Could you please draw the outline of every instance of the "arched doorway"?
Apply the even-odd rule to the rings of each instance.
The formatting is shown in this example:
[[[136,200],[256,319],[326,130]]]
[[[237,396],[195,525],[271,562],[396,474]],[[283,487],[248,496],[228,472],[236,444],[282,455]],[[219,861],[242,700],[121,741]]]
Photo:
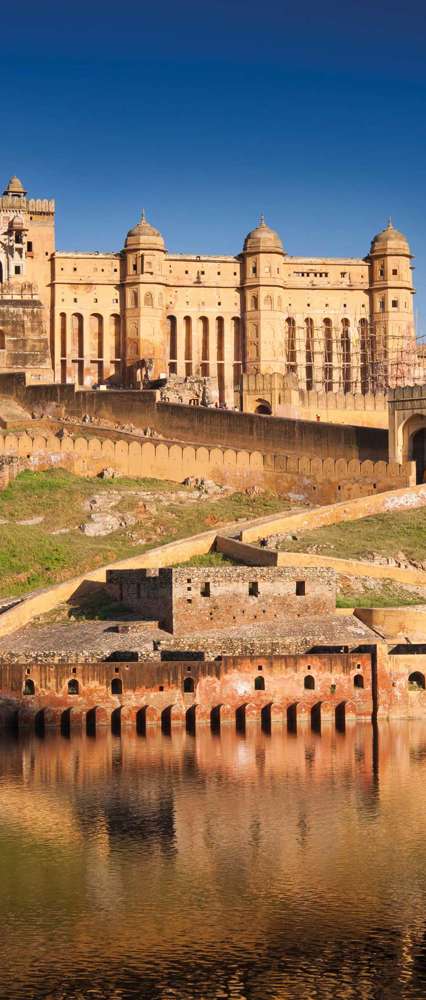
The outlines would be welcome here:
[[[423,427],[411,435],[409,442],[409,460],[415,461],[416,465],[416,483],[419,484],[423,483],[425,479],[426,465],[426,427]]]
[[[255,413],[265,415],[272,415],[272,409],[270,404],[267,400],[261,399],[256,399],[256,406]]]

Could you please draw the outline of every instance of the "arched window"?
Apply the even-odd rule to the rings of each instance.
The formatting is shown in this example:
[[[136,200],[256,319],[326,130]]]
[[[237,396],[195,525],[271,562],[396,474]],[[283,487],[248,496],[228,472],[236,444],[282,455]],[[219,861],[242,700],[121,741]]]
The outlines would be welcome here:
[[[144,306],[146,307],[153,308],[153,297],[151,292],[146,292],[144,296]]]
[[[130,298],[130,304],[132,308],[137,308],[138,306],[138,292],[135,288],[131,291]]]
[[[331,319],[325,318],[323,322],[324,355],[324,390],[332,392],[333,390],[333,347],[332,324]]]
[[[344,318],[342,321],[341,344],[342,358],[342,387],[345,394],[351,392],[351,354],[350,331],[349,319]]]
[[[314,690],[315,688],[315,680],[313,676],[309,674],[305,676],[304,681],[304,688],[307,690]]]
[[[296,373],[297,369],[296,346],[296,332],[295,319],[289,316],[286,320],[286,363],[287,373]]]
[[[218,390],[219,394],[219,402],[221,406],[225,400],[225,385],[224,362],[224,353],[225,349],[224,340],[224,318],[220,316],[216,318],[216,345],[217,367]]]
[[[359,322],[358,331],[359,329],[360,355],[360,375],[361,393],[365,395],[369,392],[370,381],[369,377],[370,373],[370,363],[368,339],[368,322],[366,318],[362,318]]]
[[[259,414],[268,415],[272,415],[272,409],[270,404],[267,400],[261,399],[257,399],[256,404],[255,413]]]
[[[201,373],[202,377],[208,377],[210,372],[209,365],[209,359],[210,355],[209,346],[209,320],[204,316],[199,318],[198,322],[199,332],[199,338],[201,342]]]
[[[61,358],[67,358],[66,328],[66,314],[62,312],[60,314],[60,354]]]
[[[370,328],[369,336],[368,340],[370,364],[370,381],[371,391],[375,392],[384,387],[379,384],[377,357],[377,346],[376,333],[374,329]]]
[[[103,317],[99,314],[92,314],[90,317],[90,357],[93,359],[103,359]]]
[[[363,674],[356,674],[354,677],[353,684],[354,682],[354,687],[359,688],[364,688],[364,679],[362,675]]]
[[[240,317],[232,317],[233,347],[233,385],[235,389],[239,389],[242,369],[242,348]]]
[[[191,317],[185,315],[184,319],[185,345],[185,372],[186,376],[192,376],[192,322]]]
[[[71,695],[78,695],[79,693],[79,683],[77,679],[75,678],[71,678],[68,682],[68,694]]]
[[[177,324],[176,317],[172,315],[167,317],[168,329],[169,351],[169,374],[177,374]]]
[[[251,296],[250,305],[250,309],[253,310],[257,310],[258,306],[258,299],[256,295],[252,295],[254,296]]]
[[[314,375],[314,328],[313,319],[309,317],[305,319],[306,336],[305,347],[305,365],[306,369],[305,373],[306,379],[306,388],[309,392],[313,389]]]
[[[83,326],[83,318],[81,314],[75,313],[72,316],[72,356],[76,359],[82,359],[84,355]]]
[[[117,361],[121,359],[121,341],[120,318],[119,314],[112,314],[109,319],[110,333],[110,342],[111,358]]]
[[[408,682],[410,688],[417,689],[425,689],[425,677],[423,673],[419,672],[414,672],[409,675]]]
[[[254,689],[257,690],[265,690],[265,680],[263,676],[256,676],[254,683]]]
[[[217,361],[222,362],[224,361],[224,321],[223,317],[217,317],[216,322],[216,335],[217,357]]]
[[[26,678],[25,681],[23,690],[23,694],[27,696],[31,696],[35,694],[35,686],[34,681],[30,678]]]
[[[274,309],[273,308],[273,301],[271,296],[267,295],[264,300],[264,308],[270,310]]]
[[[114,677],[111,682],[111,694],[116,695],[121,695],[123,690],[123,686],[121,678],[117,677]]]
[[[183,688],[184,693],[193,693],[195,689],[194,679],[190,676],[186,676],[184,679]]]

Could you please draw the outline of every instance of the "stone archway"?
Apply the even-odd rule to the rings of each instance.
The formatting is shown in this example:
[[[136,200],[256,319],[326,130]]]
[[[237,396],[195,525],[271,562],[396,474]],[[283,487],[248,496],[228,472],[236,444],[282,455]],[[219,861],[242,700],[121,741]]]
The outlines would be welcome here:
[[[416,462],[416,484],[420,484],[425,481],[426,463],[426,426],[421,428],[412,434],[409,440],[409,460]]]
[[[413,461],[416,463],[416,483],[419,484],[424,482],[426,470],[426,413],[421,413],[417,412],[412,414],[397,428],[396,437],[396,443],[397,447],[395,456],[390,456],[402,463]]]
[[[267,400],[263,399],[257,399],[256,404],[255,413],[265,415],[272,415],[272,409],[271,405]]]

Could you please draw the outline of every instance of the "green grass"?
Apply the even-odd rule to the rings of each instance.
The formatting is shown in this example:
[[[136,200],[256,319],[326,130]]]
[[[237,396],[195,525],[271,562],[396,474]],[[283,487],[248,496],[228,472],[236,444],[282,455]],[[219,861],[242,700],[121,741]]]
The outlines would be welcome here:
[[[63,469],[36,473],[24,472],[0,494],[0,517],[11,522],[0,526],[0,596],[19,595],[50,585],[116,560],[136,555],[149,549],[235,520],[255,518],[285,509],[291,505],[273,493],[250,496],[243,493],[225,494],[214,499],[190,501],[194,491],[181,485],[157,480],[117,478],[112,480],[90,479],[74,476]],[[109,535],[93,538],[84,535],[77,527],[89,516],[83,507],[85,501],[94,494],[108,493],[118,491],[124,496],[115,511],[132,511],[139,520],[133,527],[121,529]],[[137,489],[161,495],[161,501],[147,511],[137,497],[131,495]],[[33,526],[18,525],[13,521],[43,515],[43,522]],[[55,536],[50,532],[62,528],[70,528],[69,533]],[[177,497],[176,493],[185,494],[185,499]]]
[[[225,564],[231,564],[235,565],[235,561],[219,552],[214,551],[202,555],[198,555],[187,561],[178,563],[176,564],[176,568],[189,566],[198,567],[209,567],[222,566]]]
[[[392,581],[383,581],[383,586],[379,585],[373,589],[367,591],[353,592],[338,593],[336,603],[337,608],[360,607],[368,608],[373,607],[396,607],[400,606],[426,604],[426,594],[423,598],[419,593],[414,593],[403,587],[395,586]]]
[[[416,510],[382,514],[350,522],[328,526],[309,531],[297,532],[297,540],[285,539],[280,544],[280,549],[287,551],[310,551],[314,545],[319,553],[345,558],[364,559],[373,553],[394,558],[397,553],[402,551],[410,560],[419,561],[426,559],[426,508]]]

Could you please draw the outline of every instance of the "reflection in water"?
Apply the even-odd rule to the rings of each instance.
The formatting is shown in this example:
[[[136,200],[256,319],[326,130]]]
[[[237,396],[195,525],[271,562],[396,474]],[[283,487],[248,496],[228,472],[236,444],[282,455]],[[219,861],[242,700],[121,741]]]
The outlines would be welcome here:
[[[426,781],[426,723],[381,725],[379,729],[356,725],[342,733],[323,727],[322,733],[265,733],[249,726],[245,735],[224,729],[219,737],[201,729],[195,737],[179,730],[170,737],[154,731],[143,737],[132,734],[11,739],[0,742],[0,877],[1,893],[0,998],[83,1000],[137,1000],[369,1000],[426,997],[426,813],[423,800]]]

